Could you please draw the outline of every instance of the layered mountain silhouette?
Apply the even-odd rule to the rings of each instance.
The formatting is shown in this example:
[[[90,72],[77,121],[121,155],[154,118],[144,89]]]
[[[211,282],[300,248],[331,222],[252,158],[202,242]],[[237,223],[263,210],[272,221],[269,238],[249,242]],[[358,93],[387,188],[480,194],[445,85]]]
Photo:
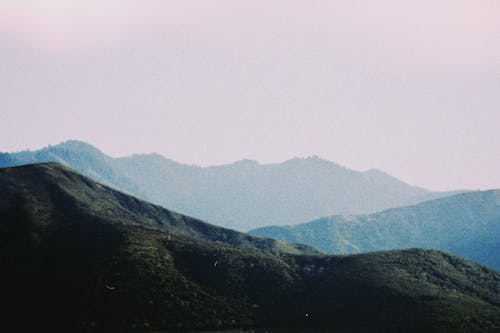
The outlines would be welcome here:
[[[148,203],[98,183],[58,164],[50,163],[0,169],[0,289],[2,308],[0,324],[1,331],[121,331],[190,330],[236,328],[288,332],[487,332],[496,332],[500,324],[499,273],[463,259],[437,251],[415,249],[342,256],[326,256],[307,246],[292,244],[251,236],[205,223]]]
[[[328,253],[359,253],[373,251],[416,247],[438,249],[464,257],[500,270],[500,190],[463,193],[422,203],[414,206],[391,209],[370,215],[350,216],[335,216],[323,218],[307,223],[284,227],[278,226],[266,227],[250,231],[250,234],[274,238],[291,242],[300,242],[314,246]]]
[[[405,183],[380,171],[372,170],[365,172],[353,171],[317,157],[305,158],[295,158],[279,164],[262,165],[254,161],[246,160],[226,165],[210,167],[200,167],[181,164],[156,154],[137,155],[121,158],[110,158],[92,146],[78,141],[70,141],[32,152],[8,153],[0,154],[0,167],[46,162],[57,162],[66,165],[91,178],[149,201],[218,225],[244,231],[268,225],[286,225],[300,223],[335,214],[364,214],[399,206],[404,206],[448,195],[451,193],[434,193]]]

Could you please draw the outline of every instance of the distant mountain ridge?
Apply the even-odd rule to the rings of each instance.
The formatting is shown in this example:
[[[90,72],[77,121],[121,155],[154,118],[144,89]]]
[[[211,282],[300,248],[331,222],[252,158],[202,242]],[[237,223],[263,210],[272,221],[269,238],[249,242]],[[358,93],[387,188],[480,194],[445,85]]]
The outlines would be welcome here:
[[[488,191],[468,192],[426,202],[413,206],[396,208],[369,215],[351,216],[334,216],[322,218],[311,222],[292,226],[273,226],[256,229],[248,233],[255,235],[269,237],[285,241],[309,244],[328,253],[360,253],[374,251],[417,247],[437,249],[458,255],[492,267],[500,271],[500,190],[490,190]]]
[[[221,166],[201,167],[182,164],[156,154],[144,154],[112,159],[89,144],[77,141],[68,141],[61,144],[34,151],[0,154],[0,168],[31,163],[56,162],[66,165],[91,178],[163,206],[219,225],[239,230],[248,230],[262,226],[295,224],[334,214],[361,214],[374,212],[389,208],[408,205],[439,197],[448,196],[449,192],[437,193],[409,185],[378,170],[363,172],[353,171],[317,157],[292,159],[282,163],[262,165],[254,161],[245,160]]]
[[[345,256],[326,256],[309,247],[244,234],[205,223],[146,202],[96,182],[56,162],[0,169],[0,306],[0,332],[166,332],[240,329],[262,333],[385,332],[479,332],[496,333],[500,323],[500,274],[472,262],[440,252],[416,249]]]

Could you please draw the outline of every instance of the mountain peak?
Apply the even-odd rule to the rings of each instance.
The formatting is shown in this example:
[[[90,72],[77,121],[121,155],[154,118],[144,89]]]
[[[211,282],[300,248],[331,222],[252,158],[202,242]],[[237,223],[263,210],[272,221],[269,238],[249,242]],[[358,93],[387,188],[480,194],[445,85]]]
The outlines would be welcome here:
[[[49,146],[44,149],[59,149],[70,150],[74,152],[85,153],[94,153],[103,154],[99,149],[92,145],[88,143],[82,141],[76,140],[68,140],[53,146]]]
[[[310,155],[312,156],[300,157],[295,157],[285,161],[282,163],[284,164],[288,163],[293,164],[307,164],[311,165],[318,164],[324,164],[333,165],[339,167],[340,167],[340,165],[334,162],[320,157],[321,156],[315,155]]]

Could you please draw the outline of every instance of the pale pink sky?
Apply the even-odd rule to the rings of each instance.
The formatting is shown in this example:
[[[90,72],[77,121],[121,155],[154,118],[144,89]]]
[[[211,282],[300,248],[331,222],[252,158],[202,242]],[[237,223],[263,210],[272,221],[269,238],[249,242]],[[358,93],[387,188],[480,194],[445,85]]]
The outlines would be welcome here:
[[[183,162],[206,165],[223,163],[245,158],[274,162],[297,156],[318,155],[356,169],[379,168],[413,184],[439,190],[459,188],[500,188],[500,6],[496,0],[372,1],[254,1],[10,0],[0,0],[0,151],[36,148],[72,138],[88,141],[113,156],[154,151]]]

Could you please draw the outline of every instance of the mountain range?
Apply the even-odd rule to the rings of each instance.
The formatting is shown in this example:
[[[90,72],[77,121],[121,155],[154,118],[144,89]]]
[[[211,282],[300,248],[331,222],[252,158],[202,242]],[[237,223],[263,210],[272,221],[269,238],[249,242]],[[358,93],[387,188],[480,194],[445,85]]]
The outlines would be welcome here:
[[[91,178],[115,188],[176,211],[219,225],[242,231],[270,225],[287,225],[301,223],[322,217],[338,214],[362,214],[375,212],[394,207],[409,205],[453,194],[449,192],[431,192],[422,188],[411,186],[383,172],[376,170],[361,172],[351,170],[317,157],[291,159],[282,163],[262,165],[255,161],[245,160],[226,165],[207,167],[202,167],[182,164],[156,154],[146,154],[115,158],[106,155],[91,145],[78,141],[68,141],[61,144],[34,151],[0,154],[0,168],[33,163],[56,162],[66,165]]]
[[[322,254],[313,248],[249,235],[205,223],[146,202],[94,181],[56,162],[0,169],[0,290],[2,307],[0,325],[1,331],[83,331],[87,332],[221,330],[230,328],[274,332],[494,332],[500,327],[500,273],[469,261],[438,251],[415,249],[336,256]]]
[[[500,190],[489,190],[463,193],[418,204],[413,206],[390,209],[375,214],[354,216],[334,216],[322,218],[311,222],[292,226],[272,226],[257,229],[249,232],[250,234],[274,238],[290,242],[298,242],[311,245],[328,253],[358,253],[383,250],[409,248],[414,247],[438,249],[464,257],[500,270]]]

